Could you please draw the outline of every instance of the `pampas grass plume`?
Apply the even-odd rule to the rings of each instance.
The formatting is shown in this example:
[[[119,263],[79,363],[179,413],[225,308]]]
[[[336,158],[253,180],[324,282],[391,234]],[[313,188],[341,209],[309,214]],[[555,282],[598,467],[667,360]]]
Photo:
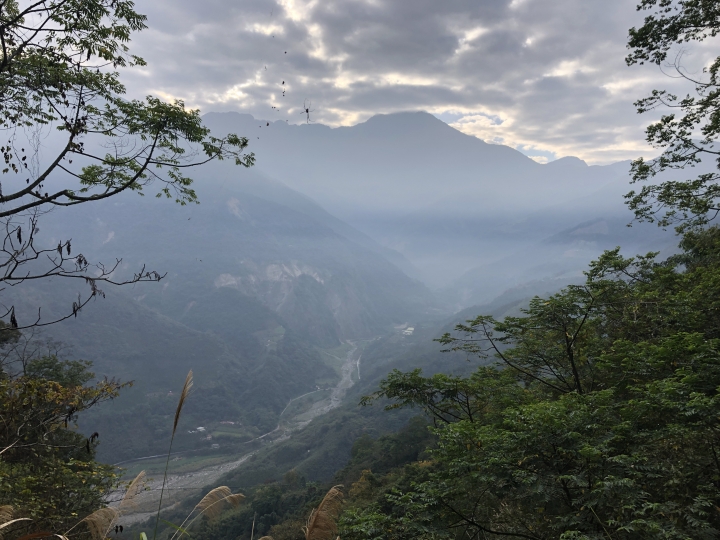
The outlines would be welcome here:
[[[118,511],[113,508],[105,507],[96,511],[84,518],[81,522],[85,522],[93,540],[105,540],[107,533],[119,515]]]
[[[13,506],[9,505],[0,506],[0,540],[4,537],[5,531],[2,530],[16,523],[26,521],[33,521],[29,518],[19,518],[13,519],[14,510]]]
[[[153,535],[153,540],[157,539],[157,531],[160,519],[160,514],[162,506],[163,497],[167,480],[167,474],[172,447],[180,416],[184,403],[188,396],[193,385],[193,373],[191,369],[186,377],[186,378],[175,413],[172,433],[166,461],[162,486],[161,488],[154,532]]]
[[[226,486],[220,486],[210,491],[195,507],[201,514],[205,514],[210,519],[216,519],[222,513],[223,505],[219,503],[225,502],[234,507],[238,506],[244,499],[244,495],[240,494],[232,494],[231,490]]]
[[[231,490],[226,486],[220,486],[208,492],[193,509],[170,539],[181,538],[195,521],[203,515],[205,515],[211,520],[215,519],[221,515],[224,505],[228,504],[233,507],[237,507],[245,498],[243,494],[232,494]],[[198,514],[191,520],[189,518],[198,509]],[[184,525],[188,523],[187,527]]]
[[[129,485],[118,507],[118,513],[122,514],[129,508],[135,507],[136,505],[134,500],[142,488],[144,483],[146,474],[145,471],[141,471]]]
[[[233,494],[227,486],[219,486],[207,493],[196,506],[195,509],[208,516],[209,519],[214,519],[220,515],[221,511],[221,505],[216,504]]]
[[[327,493],[318,507],[312,511],[303,530],[306,540],[331,540],[336,536],[337,528],[335,521],[340,512],[343,496],[340,490],[343,486],[339,485],[331,488]]]
[[[172,435],[174,435],[176,431],[182,409],[186,399],[193,385],[193,373],[191,369],[186,378],[180,397],[176,410],[174,419]]]
[[[5,531],[1,530],[9,527],[15,523],[25,521],[31,521],[31,518],[21,518],[13,519],[14,510],[13,506],[9,505],[0,506],[0,540],[4,537]]]
[[[14,511],[13,507],[10,505],[0,506],[0,525],[8,522],[12,519]]]

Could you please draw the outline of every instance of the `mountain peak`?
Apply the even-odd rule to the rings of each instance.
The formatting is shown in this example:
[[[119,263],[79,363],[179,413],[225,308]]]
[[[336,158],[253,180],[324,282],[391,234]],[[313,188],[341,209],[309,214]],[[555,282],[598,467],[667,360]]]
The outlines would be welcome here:
[[[460,135],[461,133],[440,120],[432,114],[422,111],[408,111],[386,114],[377,114],[369,118],[366,122],[353,126],[353,129],[368,132],[380,131],[394,134],[411,132],[417,134],[418,131],[432,131],[437,133],[441,132],[446,136],[452,132]]]
[[[561,168],[566,170],[580,168],[586,168],[588,167],[587,163],[579,158],[572,156],[567,156],[550,162],[546,164],[546,167],[557,168]]]
[[[370,124],[381,125],[387,123],[398,123],[398,122],[419,124],[428,125],[433,125],[446,124],[433,115],[424,111],[404,111],[392,113],[372,115],[364,124]]]

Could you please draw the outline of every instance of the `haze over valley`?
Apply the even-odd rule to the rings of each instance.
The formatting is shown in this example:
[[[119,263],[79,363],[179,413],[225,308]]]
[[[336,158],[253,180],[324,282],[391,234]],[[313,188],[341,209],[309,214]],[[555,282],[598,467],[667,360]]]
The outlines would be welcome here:
[[[52,231],[51,245],[66,237],[89,258],[106,263],[123,258],[117,276],[129,276],[144,266],[164,274],[161,283],[102,288],[108,298],[94,300],[75,318],[47,328],[41,334],[70,345],[73,357],[92,358],[97,373],[137,382],[116,402],[105,407],[113,428],[99,454],[114,463],[163,452],[163,408],[172,407],[174,391],[190,368],[195,371],[200,396],[188,404],[187,415],[205,428],[226,420],[243,425],[226,441],[183,434],[178,450],[218,446],[236,453],[238,446],[276,428],[291,399],[340,382],[348,344],[389,339],[409,340],[404,329],[424,327],[433,335],[462,313],[481,314],[484,305],[519,305],[534,295],[553,293],[569,283],[581,283],[586,265],[604,250],[620,245],[629,253],[674,249],[676,238],[652,225],[633,223],[621,196],[629,190],[628,162],[592,167],[572,156],[542,165],[511,149],[463,134],[425,112],[374,116],[368,122],[347,128],[271,123],[238,113],[210,113],[202,119],[216,133],[260,133],[253,143],[258,163],[247,171],[220,161],[197,170],[196,188],[200,204],[181,207],[150,197],[125,197],[43,216],[43,231]],[[36,288],[32,296],[15,298],[18,314],[29,313],[33,302],[42,306],[44,318],[59,315],[86,285],[57,289],[50,283]],[[312,395],[320,401],[329,390]]]
[[[0,252],[0,539],[281,540],[487,540],[500,537],[544,540],[715,539],[720,529],[720,236],[718,2],[675,0],[580,2],[576,0],[494,0],[487,2],[248,0],[225,2],[94,0],[0,1],[0,224],[5,231]]]

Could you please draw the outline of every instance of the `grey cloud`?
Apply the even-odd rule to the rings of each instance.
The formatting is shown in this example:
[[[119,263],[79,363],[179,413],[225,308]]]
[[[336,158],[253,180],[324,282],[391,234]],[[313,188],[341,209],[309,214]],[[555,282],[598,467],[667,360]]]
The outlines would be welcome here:
[[[302,0],[242,0],[230,3],[224,1],[156,0],[138,3],[139,10],[148,12],[150,29],[137,36],[133,48],[150,62],[147,71],[124,74],[131,94],[138,97],[151,92],[182,99],[204,110],[239,110],[263,118],[301,122],[300,109],[304,99],[312,99],[315,121],[336,125],[357,123],[377,113],[419,109],[460,118],[452,125],[488,140],[501,140],[530,154],[577,155],[592,162],[604,162],[635,157],[642,148],[642,128],[651,118],[637,118],[631,103],[654,87],[670,87],[676,84],[653,67],[629,68],[624,65],[626,30],[642,21],[633,0],[585,2],[578,0],[504,0],[439,2],[428,0],[340,0],[329,2]],[[498,116],[503,122],[491,126],[483,117]]]

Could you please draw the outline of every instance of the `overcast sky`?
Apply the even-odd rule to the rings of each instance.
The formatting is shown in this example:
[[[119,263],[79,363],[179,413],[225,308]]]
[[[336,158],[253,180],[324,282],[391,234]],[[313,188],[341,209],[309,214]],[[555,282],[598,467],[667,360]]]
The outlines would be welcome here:
[[[571,155],[599,165],[654,153],[644,142],[643,129],[651,117],[636,115],[632,103],[654,87],[688,91],[655,66],[625,66],[627,30],[643,20],[631,0],[137,0],[137,10],[148,15],[149,28],[134,38],[132,51],[147,59],[149,66],[123,74],[132,98],[151,94],[180,99],[202,111],[240,111],[271,120],[305,121],[301,113],[304,101],[312,104],[311,120],[330,125],[353,125],[375,114],[409,110],[426,110],[464,132],[511,146],[542,162]],[[685,58],[690,70],[708,62],[713,51],[709,43],[692,47]]]

